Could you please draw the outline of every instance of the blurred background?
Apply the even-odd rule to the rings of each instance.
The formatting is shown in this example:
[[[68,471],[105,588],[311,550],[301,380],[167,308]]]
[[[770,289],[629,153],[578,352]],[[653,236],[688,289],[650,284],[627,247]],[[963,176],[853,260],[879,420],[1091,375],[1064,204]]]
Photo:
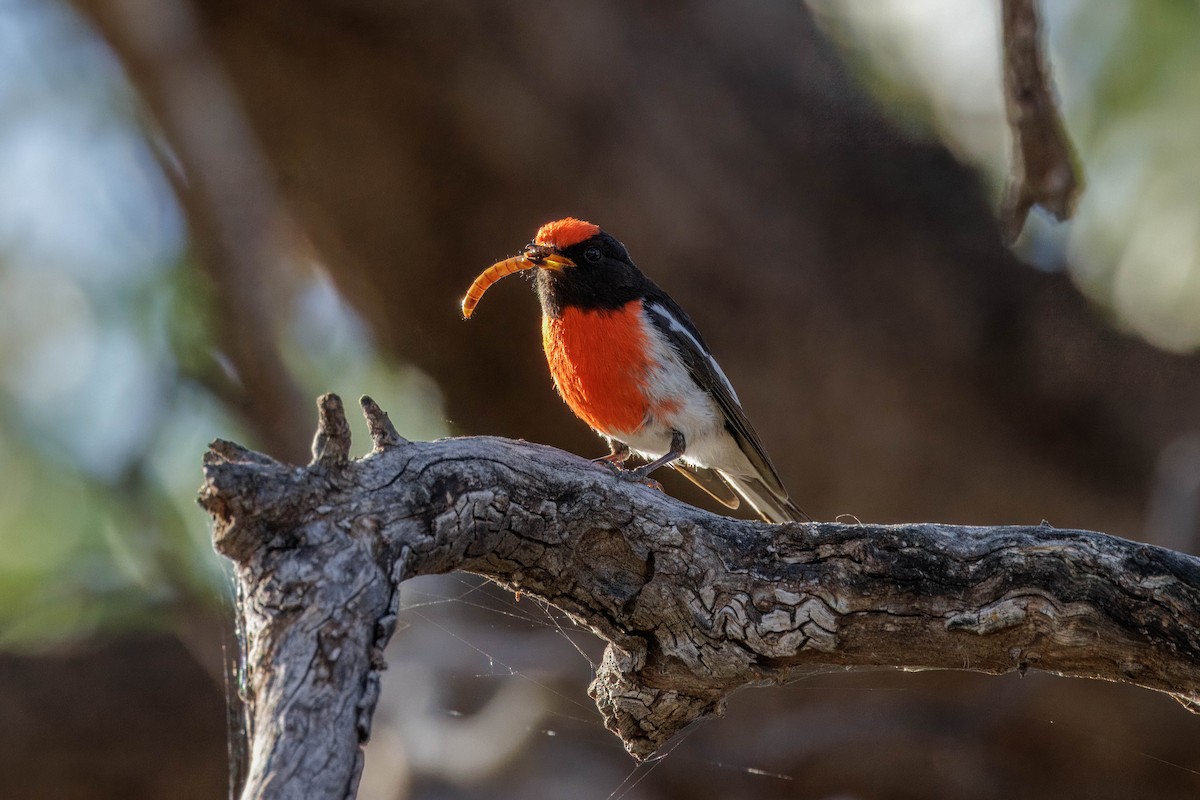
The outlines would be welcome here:
[[[1002,246],[995,218],[1012,148],[1003,112],[998,4],[989,0],[870,0],[630,2],[291,0],[0,0],[0,797],[221,798],[230,782],[226,686],[234,654],[229,583],[194,497],[204,445],[219,435],[303,464],[321,391],[376,397],[408,439],[484,432],[545,442],[591,457],[604,447],[554,396],[539,349],[537,304],[519,279],[494,287],[469,325],[460,320],[456,301],[481,268],[518,250],[544,221],[572,214],[604,225],[693,316],[722,362],[797,499],[816,518],[1080,526],[1196,553],[1200,462],[1200,100],[1200,4],[1183,0],[1043,4],[1059,104],[1088,182],[1074,221],[1061,225],[1035,212],[1013,249]],[[556,612],[463,575],[407,583],[362,798],[927,798],[1194,797],[1200,789],[1200,720],[1166,697],[1128,687],[1031,675],[835,673],[735,696],[726,719],[700,725],[636,770],[586,696],[598,641]],[[703,505],[676,480],[667,488]]]

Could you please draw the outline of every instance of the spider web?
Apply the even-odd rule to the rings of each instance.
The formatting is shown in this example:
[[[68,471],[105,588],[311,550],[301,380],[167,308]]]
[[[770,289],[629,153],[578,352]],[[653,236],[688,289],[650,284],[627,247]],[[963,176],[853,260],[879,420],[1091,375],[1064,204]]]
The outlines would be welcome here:
[[[693,725],[646,762],[634,765],[586,693],[604,648],[602,640],[565,613],[528,594],[518,597],[485,579],[457,574],[410,580],[403,585],[401,621],[388,654],[389,667],[360,797],[367,799],[410,797],[467,798],[571,797],[592,800],[701,796],[802,797],[812,771],[825,769],[829,753],[850,753],[867,763],[885,756],[900,766],[926,758],[933,764],[958,759],[956,745],[970,744],[985,732],[1013,724],[1012,708],[1032,681],[1063,681],[1049,676],[961,677],[968,691],[946,697],[945,681],[957,686],[958,674],[812,669],[783,688],[736,693],[727,720]],[[1173,772],[1191,790],[1200,790],[1200,764],[1108,739],[1082,722],[1034,717],[1032,735],[1085,742],[1089,758],[1141,761],[1149,769]],[[895,750],[894,741],[915,737],[913,751]],[[996,769],[963,757],[960,769]],[[799,715],[785,709],[797,700],[805,710]],[[1200,733],[1200,719],[1189,717],[1190,730]],[[985,681],[982,695],[969,685]]]
[[[755,781],[793,781],[794,777],[759,765],[707,759],[687,747],[690,732],[683,733],[645,763],[634,765],[615,735],[605,729],[595,703],[585,694],[603,651],[603,641],[563,612],[528,594],[518,597],[485,579],[458,574],[408,580],[402,587],[401,620],[389,651],[384,691],[360,796],[367,800],[405,795],[388,792],[377,763],[398,758],[378,751],[379,727],[389,730],[383,737],[391,746],[402,745],[413,772],[389,776],[410,782],[416,797],[423,787],[441,782],[438,797],[572,797],[612,800],[658,796],[660,792],[645,792],[646,781],[665,762],[687,763],[690,768],[737,773]],[[448,745],[465,741],[497,752],[469,756],[492,764],[486,788],[468,776],[456,775],[454,764],[464,754]],[[488,704],[509,708],[514,695],[526,705],[503,718],[512,725],[505,729]],[[520,786],[510,783],[529,771],[520,765],[527,760],[541,766],[537,777]],[[415,699],[423,713],[404,715],[399,706]],[[420,688],[397,676],[415,668]],[[427,747],[429,737],[442,738],[445,749]],[[475,736],[464,731],[475,725]]]

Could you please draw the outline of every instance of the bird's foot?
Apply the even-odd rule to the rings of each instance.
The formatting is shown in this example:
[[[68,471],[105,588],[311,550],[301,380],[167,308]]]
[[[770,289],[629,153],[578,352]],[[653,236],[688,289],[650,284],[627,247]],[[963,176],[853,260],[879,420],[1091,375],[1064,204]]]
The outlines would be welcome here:
[[[607,454],[591,460],[594,462],[604,461],[621,466],[632,456],[632,452],[629,446],[624,443],[617,440],[605,437],[611,451]]]
[[[659,482],[645,474],[640,468],[637,469],[626,469],[620,470],[617,476],[620,480],[627,481],[631,483],[641,483],[642,486],[647,486],[660,492],[666,491]]]
[[[649,477],[648,475],[651,470],[646,469],[646,466],[633,469],[620,469],[617,476],[622,480],[638,483],[661,492],[665,491],[661,483],[656,480]]]
[[[624,469],[621,462],[606,456],[591,459],[592,463],[606,467],[616,476],[621,476],[629,470]]]
[[[627,460],[631,457],[632,453],[631,449],[625,444],[614,439],[608,438],[607,440],[611,451],[606,455],[592,459],[592,463],[601,463],[607,465],[614,473],[619,475],[625,471],[623,466]]]
[[[599,463],[603,462],[618,465],[623,463],[630,456],[616,453],[611,453],[606,455],[597,457],[590,459],[593,463]]]

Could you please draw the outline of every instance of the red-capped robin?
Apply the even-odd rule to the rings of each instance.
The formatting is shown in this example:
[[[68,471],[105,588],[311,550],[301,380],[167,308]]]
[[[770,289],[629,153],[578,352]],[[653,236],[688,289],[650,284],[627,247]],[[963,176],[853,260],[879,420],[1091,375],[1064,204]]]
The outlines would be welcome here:
[[[649,461],[643,466],[622,473],[640,481],[658,468],[669,464],[728,507],[737,508],[742,497],[766,520],[777,522],[809,519],[791,500],[759,438],[742,409],[736,393],[686,312],[636,267],[623,244],[594,225],[571,217],[543,225],[521,254],[494,264],[475,279],[462,302],[462,314],[468,319],[486,290],[497,280],[519,271],[535,269],[535,285],[542,309],[543,346],[556,390],[574,413],[609,442],[610,454],[601,458],[620,468],[633,452]]]

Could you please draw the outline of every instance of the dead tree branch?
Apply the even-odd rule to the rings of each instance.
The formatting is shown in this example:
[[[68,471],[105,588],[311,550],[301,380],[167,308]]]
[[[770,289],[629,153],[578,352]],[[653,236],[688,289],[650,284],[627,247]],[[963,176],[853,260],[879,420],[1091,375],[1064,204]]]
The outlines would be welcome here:
[[[1002,0],[1004,87],[1007,117],[1013,138],[1013,162],[1001,214],[1002,233],[1008,242],[1015,240],[1022,230],[1029,211],[1034,205],[1040,205],[1061,221],[1071,217],[1082,184],[1077,171],[1075,155],[1053,95],[1049,71],[1042,47],[1042,32],[1034,0]]]
[[[403,441],[373,401],[362,399],[375,448],[363,459],[349,460],[349,431],[339,399],[325,395],[311,466],[291,467],[223,441],[210,446],[200,501],[215,519],[214,546],[235,564],[246,633],[251,760],[245,797],[353,797],[377,694],[384,647],[395,626],[399,582],[408,577],[464,569],[559,606],[610,643],[590,690],[607,724],[634,756],[643,759],[691,722],[720,714],[729,692],[749,684],[780,684],[814,666],[967,669],[994,674],[1033,668],[1061,675],[1125,682],[1169,693],[1193,708],[1200,706],[1200,559],[1098,533],[1040,527],[972,527],[932,524],[889,525],[795,524],[776,526],[715,516],[618,477],[607,468],[549,447],[486,437],[420,443]]]

